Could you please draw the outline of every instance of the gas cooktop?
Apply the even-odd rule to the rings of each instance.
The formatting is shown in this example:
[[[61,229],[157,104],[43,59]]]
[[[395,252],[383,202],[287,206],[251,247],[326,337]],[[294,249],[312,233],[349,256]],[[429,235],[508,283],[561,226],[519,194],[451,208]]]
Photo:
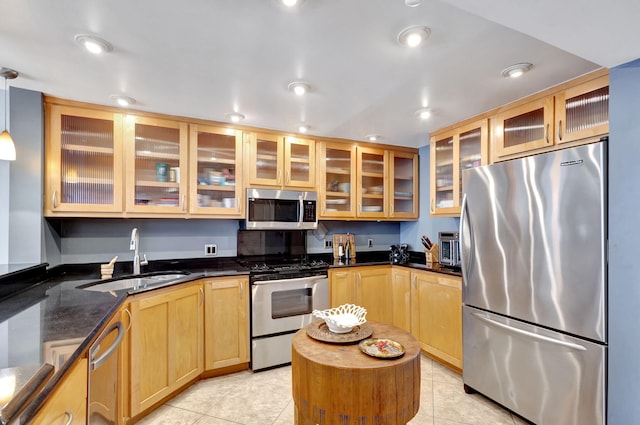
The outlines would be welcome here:
[[[252,262],[247,265],[251,272],[271,272],[292,271],[307,270],[327,267],[329,264],[322,260],[316,260],[287,263],[272,263],[268,261],[264,261]]]

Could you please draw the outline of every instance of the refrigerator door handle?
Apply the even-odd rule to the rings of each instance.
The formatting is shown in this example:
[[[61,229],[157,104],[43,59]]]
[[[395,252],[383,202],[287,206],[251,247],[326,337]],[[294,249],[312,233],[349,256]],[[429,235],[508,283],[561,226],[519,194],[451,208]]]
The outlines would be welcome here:
[[[480,320],[488,324],[508,331],[514,333],[529,337],[533,339],[550,343],[566,347],[572,349],[580,351],[586,351],[587,349],[583,346],[576,344],[564,341],[541,335],[520,329],[495,321],[484,316],[478,313],[473,312],[471,314]]]
[[[466,262],[465,264],[465,259],[470,260],[470,252],[468,256],[464,251],[465,245],[466,245],[464,229],[465,222],[467,221],[467,196],[464,192],[461,207],[461,213],[459,229],[460,249],[460,258],[461,272],[463,279],[463,285],[467,278],[467,272],[468,268]],[[469,231],[469,237],[471,238],[472,233],[470,228]]]

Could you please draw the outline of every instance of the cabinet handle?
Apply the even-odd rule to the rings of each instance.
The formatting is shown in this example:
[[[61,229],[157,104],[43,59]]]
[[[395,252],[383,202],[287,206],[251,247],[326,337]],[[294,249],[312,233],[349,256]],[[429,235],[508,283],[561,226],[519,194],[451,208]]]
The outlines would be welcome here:
[[[558,127],[558,137],[561,142],[562,140],[562,120],[559,120]]]
[[[128,308],[124,310],[127,314],[129,317],[129,323],[127,329],[126,328],[125,333],[129,331],[131,329],[132,323],[132,315]]]
[[[549,127],[550,127],[549,123],[547,123],[546,127],[545,136],[546,142],[548,145],[549,141]]]
[[[236,197],[235,199],[237,212],[240,212],[241,208],[240,207],[239,201],[239,197]]]
[[[202,287],[200,287],[199,290],[201,294],[201,301],[199,305],[203,305],[204,301],[204,291]]]
[[[431,210],[433,213],[434,209],[434,199],[431,199]]]
[[[281,184],[282,173],[281,170],[278,170],[277,173],[277,183],[280,184]]]
[[[290,171],[287,171],[286,173],[285,184],[289,184],[290,182]]]
[[[181,201],[182,206],[181,208],[182,212],[185,212],[185,205],[186,195],[183,194],[182,197],[182,203]]]
[[[73,421],[73,415],[71,411],[67,410],[65,410],[65,416],[68,416],[68,419],[65,425],[71,425]]]
[[[52,204],[53,208],[57,208],[57,191],[54,191],[52,195]]]

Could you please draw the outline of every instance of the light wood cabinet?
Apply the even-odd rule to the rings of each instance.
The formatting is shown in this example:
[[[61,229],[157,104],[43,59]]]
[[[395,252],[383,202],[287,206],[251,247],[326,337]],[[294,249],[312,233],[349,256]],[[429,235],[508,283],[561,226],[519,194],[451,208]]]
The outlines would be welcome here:
[[[70,216],[88,214],[104,214],[121,213],[123,209],[123,147],[122,115],[118,113],[47,103],[46,108],[45,185],[44,216]]]
[[[389,217],[393,219],[417,219],[419,215],[419,184],[418,155],[416,154],[396,151],[389,151],[389,169],[388,174],[389,190]]]
[[[130,303],[132,318],[129,359],[130,367],[130,408],[132,417],[149,408],[176,390],[186,385],[201,374],[203,370],[203,337],[204,295],[201,282],[197,281],[177,288],[169,287],[156,290],[149,294],[141,294],[134,297]]]
[[[412,302],[411,306],[412,316],[411,322],[412,334],[418,339],[421,349],[459,369],[462,369],[462,315],[461,278],[433,272],[419,271],[412,271]]]
[[[344,304],[355,304],[355,273],[353,268],[338,268],[328,270],[330,297],[330,304],[331,308],[334,308]]]
[[[52,425],[83,424],[87,424],[87,388],[88,362],[87,358],[79,358],[71,368],[30,423],[32,425]]]
[[[356,191],[357,197],[357,216],[362,217],[376,219],[381,219],[388,216],[388,195],[389,191],[388,176],[388,151],[383,149],[364,147],[357,147],[357,176],[356,174],[357,187]]]
[[[495,157],[492,162],[562,148],[566,144],[607,134],[609,130],[609,78],[607,70],[600,70],[534,96],[499,109],[493,125],[492,142]]]
[[[248,163],[253,165],[248,168],[248,185],[285,188],[294,188],[315,189],[316,185],[315,176],[315,141],[296,137],[261,133],[247,133],[245,140],[246,152]]]
[[[482,119],[463,124],[434,134],[431,138],[430,145],[430,212],[432,216],[460,216],[462,190],[462,170],[488,164],[489,158],[488,153],[489,131],[488,119]]]
[[[411,272],[408,268],[393,266],[391,270],[391,294],[393,318],[391,323],[395,326],[405,330],[411,333]]]
[[[220,217],[240,217],[244,215],[244,195],[242,174],[240,165],[242,157],[242,132],[234,129],[202,125],[190,124],[189,153],[189,210],[192,215],[214,215]]]
[[[592,137],[603,135],[609,133],[609,75],[607,74],[567,89],[555,95],[555,123],[554,140],[558,145]]]
[[[187,210],[187,179],[172,178],[171,168],[187,172],[188,142],[187,123],[146,117],[128,115],[125,120],[126,201],[126,211],[134,213],[186,214]]]
[[[356,214],[356,145],[352,144],[336,142],[320,142],[318,146],[318,160],[317,164],[318,176],[319,215],[319,219],[333,219],[354,218]]]
[[[205,371],[249,362],[249,285],[248,276],[234,278],[220,278],[204,279],[203,284],[205,295]]]
[[[391,281],[391,266],[369,266],[367,267],[358,267],[354,269],[355,289],[355,304],[367,309],[367,320],[369,320],[386,323],[392,323],[393,319],[393,311]]]

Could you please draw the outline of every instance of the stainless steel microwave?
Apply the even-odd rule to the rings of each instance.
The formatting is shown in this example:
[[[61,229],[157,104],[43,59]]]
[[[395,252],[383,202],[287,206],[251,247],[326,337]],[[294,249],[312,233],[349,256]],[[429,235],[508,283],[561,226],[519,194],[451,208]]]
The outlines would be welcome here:
[[[461,266],[459,242],[459,232],[439,232],[439,264],[450,267],[459,267]]]
[[[253,229],[317,229],[318,222],[317,215],[317,192],[296,191],[263,189],[247,189],[246,229]]]

